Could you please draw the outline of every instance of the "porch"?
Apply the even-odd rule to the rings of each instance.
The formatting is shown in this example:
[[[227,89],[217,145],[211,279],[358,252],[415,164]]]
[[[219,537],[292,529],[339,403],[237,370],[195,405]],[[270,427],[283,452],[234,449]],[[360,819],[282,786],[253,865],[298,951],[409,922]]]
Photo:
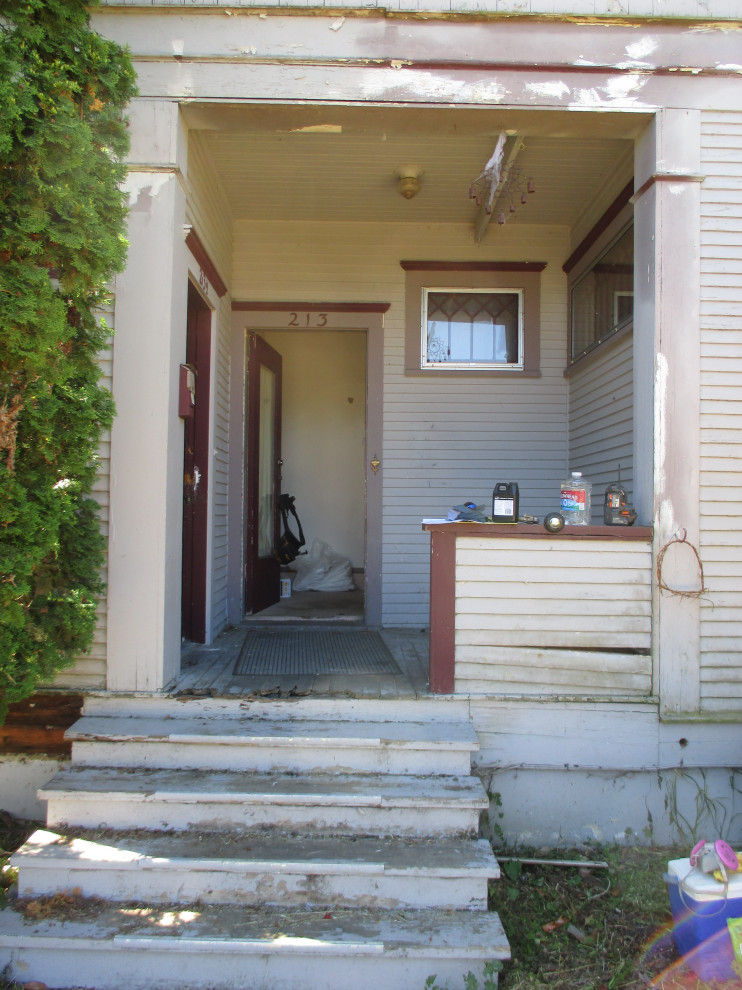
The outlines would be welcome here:
[[[311,697],[410,700],[428,697],[429,637],[427,629],[408,628],[352,629],[352,622],[337,618],[337,609],[331,608],[330,602],[339,596],[306,593],[303,597],[311,603],[308,607],[315,613],[330,612],[336,616],[334,624],[324,617],[315,621],[297,618],[307,607],[297,606],[296,595],[291,613],[282,603],[240,623],[221,634],[211,645],[184,643],[180,673],[165,689],[171,697],[237,697],[249,699],[275,699]],[[266,673],[264,663],[251,667],[244,664],[245,652],[252,637],[260,636],[263,649],[268,640],[272,662]],[[296,655],[296,641],[314,639],[314,645]]]

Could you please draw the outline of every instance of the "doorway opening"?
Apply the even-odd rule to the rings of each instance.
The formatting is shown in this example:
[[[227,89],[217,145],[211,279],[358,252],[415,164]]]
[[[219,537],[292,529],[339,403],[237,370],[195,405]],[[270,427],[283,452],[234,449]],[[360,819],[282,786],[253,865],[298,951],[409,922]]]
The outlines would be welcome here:
[[[364,623],[366,506],[365,454],[366,422],[367,335],[365,329],[289,329],[264,329],[256,335],[262,349],[278,355],[273,364],[281,369],[280,426],[274,427],[272,445],[277,443],[278,491],[293,496],[307,545],[296,560],[279,568],[278,583],[269,603],[254,590],[245,601],[248,618],[258,622],[297,622]],[[256,501],[255,461],[264,462],[265,456],[253,441],[252,474],[250,437],[255,431],[251,400],[248,404],[248,505]],[[255,388],[256,369],[248,367],[248,388]],[[248,352],[248,365],[256,348],[252,337]],[[299,535],[295,519],[288,516],[294,532]],[[248,510],[248,547],[252,516]]]
[[[274,604],[257,609],[247,596],[242,614],[236,621],[309,625],[319,623],[376,627],[381,626],[382,409],[383,319],[388,303],[336,303],[234,302],[233,307],[234,354],[245,355],[244,382],[250,387],[248,360],[251,338],[258,337],[281,361],[281,385],[280,450],[275,451],[279,473],[274,496],[283,493],[294,496],[309,554],[275,576]],[[351,583],[349,591],[304,589],[298,575],[310,557],[329,553],[351,571]],[[246,442],[245,458],[247,486],[244,505],[251,501],[249,470],[250,450]],[[251,401],[247,398],[246,440],[255,429],[250,421]],[[245,511],[245,548],[249,545],[250,512]],[[290,597],[278,597],[282,578],[285,595]]]

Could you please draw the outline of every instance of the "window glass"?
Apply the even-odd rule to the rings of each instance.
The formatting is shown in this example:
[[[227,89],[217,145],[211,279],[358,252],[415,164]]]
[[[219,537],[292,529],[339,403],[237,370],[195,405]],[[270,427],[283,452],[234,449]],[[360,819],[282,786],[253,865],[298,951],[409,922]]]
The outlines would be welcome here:
[[[633,290],[634,256],[633,225],[630,225],[608,248],[574,286],[571,295],[571,314],[570,359],[575,360],[633,321]]]
[[[276,383],[275,373],[264,365],[260,365],[259,439],[258,492],[258,556],[263,557],[270,557],[273,553],[275,525],[275,506],[274,483],[275,461],[275,417]]]
[[[506,290],[496,291],[436,288],[423,290],[423,343],[422,366],[519,368],[523,368],[522,311],[522,290]]]

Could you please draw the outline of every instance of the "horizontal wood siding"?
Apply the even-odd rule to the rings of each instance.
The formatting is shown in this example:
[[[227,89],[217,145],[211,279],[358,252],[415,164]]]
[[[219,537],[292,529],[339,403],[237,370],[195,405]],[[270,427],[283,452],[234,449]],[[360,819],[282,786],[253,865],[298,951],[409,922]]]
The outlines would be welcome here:
[[[105,595],[99,600],[96,612],[96,625],[92,645],[86,654],[78,658],[73,666],[60,672],[53,681],[55,687],[77,689],[98,689],[106,687],[107,635],[107,605]],[[110,459],[111,437],[110,430],[102,434],[98,450],[98,468],[92,492],[92,496],[98,504],[101,531],[108,543],[110,496]],[[113,391],[113,352],[114,340],[112,336],[106,349],[99,354],[98,361],[101,371],[101,383],[108,391]],[[112,292],[105,304],[101,305],[97,311],[97,318],[103,321],[111,331],[115,331],[115,296]],[[107,584],[107,548],[101,578]]]
[[[213,287],[209,294],[210,301],[217,304],[212,326],[214,334],[212,369],[212,445],[213,457],[210,476],[211,522],[209,549],[211,568],[211,592],[210,629],[212,638],[225,628],[227,621],[228,532],[227,527],[229,459],[232,441],[236,445],[231,455],[241,457],[242,424],[229,422],[231,313],[231,296],[229,291],[219,301]],[[189,136],[188,185],[189,193],[187,202],[188,220],[192,223],[221,278],[229,286],[231,279],[232,224],[227,202],[204,145],[208,138],[201,132],[191,132]]]
[[[645,696],[651,693],[651,550],[649,544],[595,540],[569,544],[560,541],[462,538],[457,541],[456,574],[456,691],[465,693],[534,695],[555,694],[610,696]]]
[[[702,118],[702,171],[705,176],[701,189],[701,549],[707,593],[701,600],[701,703],[704,711],[742,710],[742,165],[742,112],[736,113],[705,113]]]
[[[619,477],[631,501],[633,490],[633,346],[631,333],[602,346],[575,368],[569,379],[569,465],[571,470],[580,470],[592,486],[592,521],[596,524],[603,523],[603,495],[607,485],[616,483]]]
[[[474,244],[468,225],[348,224],[236,223],[235,237],[234,298],[391,303],[385,318],[383,451],[367,451],[380,457],[383,482],[383,591],[382,620],[385,625],[426,625],[429,617],[429,536],[421,532],[420,519],[444,515],[449,507],[468,499],[490,506],[494,482],[512,480],[520,483],[522,511],[542,514],[555,506],[566,461],[566,384],[563,377],[566,315],[566,280],[560,266],[567,252],[565,229],[515,225],[488,233],[484,250]],[[541,378],[494,378],[405,376],[404,329],[405,275],[399,263],[401,259],[453,261],[480,260],[528,260],[549,262],[541,281]]]
[[[585,768],[623,770],[658,767],[658,729],[656,705],[649,702],[574,702],[570,704],[552,701],[515,702],[504,699],[475,698],[471,700],[470,711],[480,744],[479,752],[473,755],[473,765],[482,767],[543,768]]]

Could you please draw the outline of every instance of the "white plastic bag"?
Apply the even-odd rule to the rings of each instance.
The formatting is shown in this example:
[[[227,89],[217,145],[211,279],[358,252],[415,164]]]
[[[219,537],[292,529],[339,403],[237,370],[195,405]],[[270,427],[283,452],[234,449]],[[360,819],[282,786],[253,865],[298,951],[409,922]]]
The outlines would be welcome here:
[[[293,583],[293,591],[349,591],[354,589],[351,562],[334,551],[325,543],[318,539],[314,539],[307,554],[297,557],[291,566],[297,571]]]

